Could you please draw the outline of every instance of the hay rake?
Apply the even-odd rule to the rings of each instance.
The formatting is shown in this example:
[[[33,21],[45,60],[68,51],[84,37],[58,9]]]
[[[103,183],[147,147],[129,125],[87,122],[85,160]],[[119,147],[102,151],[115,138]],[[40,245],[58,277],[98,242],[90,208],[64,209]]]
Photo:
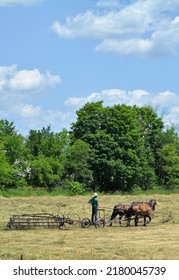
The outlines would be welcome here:
[[[37,214],[30,214],[12,215],[9,220],[9,221],[6,226],[6,229],[13,230],[22,230],[37,229],[46,228],[55,229],[53,228],[60,229],[66,229],[66,225],[70,225],[74,224],[74,220],[73,220],[69,217],[62,216],[46,213],[39,213]]]

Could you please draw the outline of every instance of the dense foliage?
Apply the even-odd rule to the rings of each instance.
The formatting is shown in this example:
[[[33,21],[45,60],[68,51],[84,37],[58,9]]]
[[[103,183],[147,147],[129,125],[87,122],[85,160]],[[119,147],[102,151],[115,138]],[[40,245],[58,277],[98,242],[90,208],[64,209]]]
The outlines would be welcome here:
[[[166,128],[161,118],[159,118],[153,108],[148,106],[140,108],[136,106],[118,105],[111,107],[104,107],[102,102],[86,103],[77,113],[77,121],[71,125],[71,131],[63,130],[57,133],[52,132],[50,127],[44,128],[40,130],[30,130],[29,135],[25,138],[17,132],[13,122],[8,122],[8,120],[0,120],[0,188],[3,189],[32,186],[34,188],[44,188],[50,190],[57,188],[65,188],[74,193],[81,193],[86,190],[94,189],[107,192],[112,191],[130,192],[136,189],[146,190],[151,188],[155,185],[160,185],[166,188],[179,184],[179,138],[174,127]]]

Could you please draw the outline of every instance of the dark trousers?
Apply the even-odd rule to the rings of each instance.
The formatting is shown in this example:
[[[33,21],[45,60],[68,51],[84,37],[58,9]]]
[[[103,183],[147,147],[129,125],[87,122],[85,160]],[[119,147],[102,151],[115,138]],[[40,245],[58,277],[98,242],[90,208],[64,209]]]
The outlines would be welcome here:
[[[98,207],[97,206],[93,206],[92,209],[92,218],[91,219],[93,223],[94,221],[94,224],[97,220]]]

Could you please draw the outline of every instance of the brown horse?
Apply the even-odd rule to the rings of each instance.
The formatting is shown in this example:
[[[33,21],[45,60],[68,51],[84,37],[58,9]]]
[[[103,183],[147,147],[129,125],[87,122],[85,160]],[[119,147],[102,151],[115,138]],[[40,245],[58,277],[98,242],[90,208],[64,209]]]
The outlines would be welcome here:
[[[127,214],[128,208],[129,210],[130,205],[126,204],[119,204],[114,206],[112,214],[110,220],[110,226],[112,226],[112,221],[117,217],[115,216],[119,215],[119,224],[121,224],[121,220],[123,216]]]
[[[130,204],[119,204],[114,206],[112,214],[110,220],[110,226],[112,226],[112,221],[117,217],[115,216],[119,215],[119,223],[121,226],[121,219],[124,218],[122,217],[126,215],[128,210],[130,206],[135,204],[144,203],[142,202],[132,202],[132,204],[128,205]]]
[[[148,224],[151,220],[151,215],[154,210],[155,212],[156,200],[154,199],[152,199],[147,202],[139,203],[135,203],[131,205],[130,206],[127,211],[126,216],[127,221],[128,219],[127,226],[130,226],[131,217],[134,216],[135,216],[134,221],[135,219],[135,226],[139,225],[138,224],[138,220],[140,217],[144,217],[144,224],[142,225],[146,226],[146,218],[148,217],[149,219]]]

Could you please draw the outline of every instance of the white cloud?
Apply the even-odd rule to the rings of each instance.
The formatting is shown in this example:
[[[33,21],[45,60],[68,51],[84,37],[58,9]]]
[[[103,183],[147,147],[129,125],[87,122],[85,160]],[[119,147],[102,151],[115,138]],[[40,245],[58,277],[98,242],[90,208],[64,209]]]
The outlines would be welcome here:
[[[27,70],[28,69],[19,70],[17,69],[17,65],[13,65],[9,66],[0,66],[0,89],[2,96],[4,92],[5,96],[11,95],[11,97],[13,93],[17,94],[17,91],[20,95],[22,91],[23,92],[34,91],[39,91],[48,87],[54,86],[57,84],[61,83],[61,79],[60,76],[55,75],[51,75],[49,71],[46,71],[46,73],[40,73],[39,69]]]
[[[148,104],[155,107],[158,106],[167,107],[171,107],[178,103],[179,103],[179,96],[176,94],[169,91],[162,92],[156,93],[151,93],[144,90],[139,89],[131,91],[127,91],[118,89],[109,89],[99,92],[95,92],[86,97],[78,97],[80,98],[74,97],[68,98],[65,102],[65,106],[79,107],[83,105],[88,102],[96,102],[102,99],[105,105],[114,104],[125,104],[133,106],[134,105],[140,106],[144,106]]]
[[[1,118],[5,118],[8,120],[13,121],[17,129],[20,128],[20,133],[24,134],[28,133],[30,129],[40,129],[47,126],[47,125],[51,125],[54,130],[60,130],[64,127],[60,127],[71,117],[71,113],[44,109],[41,106],[28,103],[29,102],[35,101],[36,97],[38,99],[40,95],[45,93],[49,89],[57,84],[61,83],[61,78],[57,75],[53,75],[48,71],[41,73],[39,69],[31,69],[33,70],[23,69],[19,70],[16,65],[12,65],[8,66],[0,66],[0,112]]]
[[[97,2],[96,6],[102,10],[92,11],[87,11],[83,14],[78,14],[73,17],[67,17],[65,23],[54,22],[50,28],[62,38],[81,38],[85,37],[103,40],[96,46],[96,50],[106,52],[113,52],[122,55],[129,55],[129,54],[146,56],[147,55],[159,56],[164,55],[173,55],[177,50],[179,43],[179,0],[148,0],[118,1],[101,0]],[[105,7],[110,7],[110,10],[102,9]]]
[[[52,24],[51,29],[57,33],[60,37],[64,38],[87,37],[101,38],[119,36],[125,37],[134,34],[139,34],[145,32],[149,25],[152,24],[152,18],[146,15],[144,11],[138,12],[136,17],[136,11],[126,8],[121,11],[111,11],[105,14],[96,14],[92,11],[88,11],[83,14],[79,14],[73,17],[67,17],[64,25],[57,21]]]
[[[21,134],[27,135],[31,129],[37,130],[50,125],[52,130],[58,132],[62,130],[63,128],[70,129],[71,123],[75,121],[76,117],[75,112],[83,106],[88,102],[92,102],[103,101],[104,106],[112,106],[115,104],[125,104],[131,106],[137,105],[139,107],[146,106],[150,105],[157,109],[157,114],[162,116],[164,121],[165,125],[178,124],[179,116],[179,96],[176,94],[169,91],[155,93],[151,93],[144,90],[138,89],[131,91],[116,89],[107,89],[99,92],[94,92],[85,97],[73,97],[66,99],[63,110],[59,110],[45,109],[40,106],[26,103],[17,102],[11,105],[6,108],[3,106],[0,113],[5,118],[10,121],[14,121],[17,130],[19,129]]]
[[[44,74],[41,74],[39,70],[38,69],[35,69],[31,70],[22,70],[15,72],[12,78],[10,79],[9,80],[9,88],[14,91],[21,90],[25,91],[32,90],[40,89],[40,88],[57,84],[57,83],[61,82],[61,80],[59,76],[52,76],[48,71]]]
[[[0,77],[4,77],[13,75],[13,74],[16,70],[17,69],[17,65],[15,64],[8,66],[0,66]]]
[[[75,97],[68,98],[65,102],[65,106],[72,107],[78,109],[88,102],[92,102],[103,101],[104,106],[112,106],[115,104],[125,104],[131,106],[137,105],[138,107],[147,106],[151,106],[156,109],[159,116],[161,115],[165,124],[167,125],[172,123],[177,124],[179,120],[179,106],[176,106],[176,104],[179,104],[179,96],[176,94],[169,91],[162,92],[156,93],[151,93],[140,89],[131,91],[127,91],[118,89],[107,89],[109,90],[104,90],[100,92],[95,92],[86,97],[79,98]]]
[[[6,84],[6,80],[4,78],[0,78],[0,91],[2,91]]]
[[[166,126],[175,125],[177,127],[179,127],[179,106],[175,106],[171,108],[163,115],[163,120]]]
[[[96,102],[101,100],[104,102],[104,106],[105,105],[124,104],[124,103],[130,105],[136,105],[134,104],[140,105],[145,103],[148,102],[149,94],[149,93],[143,90],[125,91],[126,90],[114,89],[107,89],[109,90],[104,90],[100,92],[96,92],[92,93],[88,96],[85,98],[80,98],[74,97],[68,98],[65,102],[65,106],[78,107],[82,107],[85,103],[90,102]]]
[[[5,111],[1,111],[1,114],[3,114],[4,118],[14,121],[17,130],[20,129],[20,133],[24,135],[27,135],[31,129],[37,130],[47,126],[50,125],[52,130],[55,131],[60,131],[64,128],[68,129],[71,122],[74,120],[75,114],[74,112],[66,112],[55,110],[45,110],[40,106],[35,106],[31,104],[23,103],[17,103],[9,108],[9,109]]]
[[[34,106],[30,104],[18,104],[13,107],[12,107],[10,111],[11,111],[11,116],[13,111],[15,115],[15,116],[19,115],[19,117],[24,118],[28,118],[26,119],[33,118],[40,117],[40,116],[42,112],[42,110],[40,106]]]
[[[31,5],[38,4],[44,1],[45,0],[0,0],[0,6],[9,6],[18,4],[27,5]]]
[[[120,55],[126,55],[135,54],[141,56],[145,56],[145,55],[150,53],[153,49],[153,42],[147,39],[136,39],[122,40],[109,39],[105,40],[94,49],[97,51],[110,52],[114,52]]]
[[[179,96],[176,94],[169,91],[164,91],[166,92],[163,92],[156,94],[152,96],[152,102],[155,106],[159,105],[164,108],[170,107],[170,108],[174,106],[175,106],[175,104],[179,103]]]

